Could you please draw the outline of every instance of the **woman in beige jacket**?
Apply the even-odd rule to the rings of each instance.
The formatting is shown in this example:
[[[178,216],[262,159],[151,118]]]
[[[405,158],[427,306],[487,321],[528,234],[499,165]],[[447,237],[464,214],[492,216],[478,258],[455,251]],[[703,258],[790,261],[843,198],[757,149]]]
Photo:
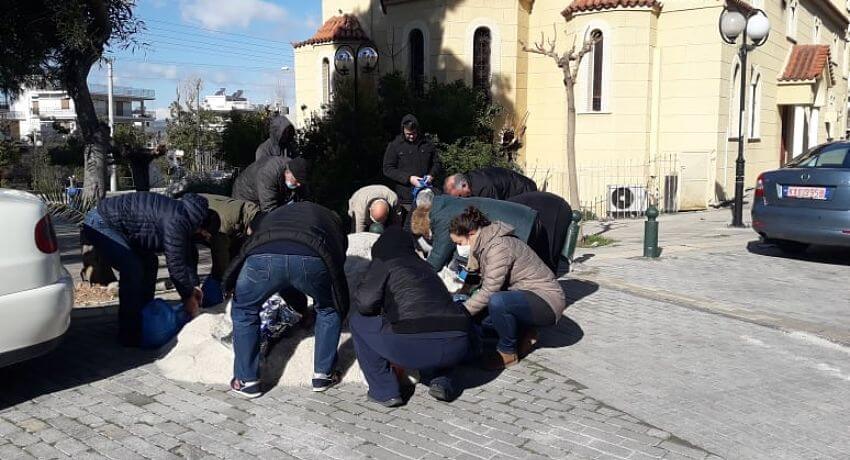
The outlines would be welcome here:
[[[451,221],[450,232],[451,238],[456,244],[459,255],[469,259],[468,266],[469,271],[480,270],[483,285],[464,304],[473,317],[487,308],[493,327],[499,335],[497,353],[485,358],[485,368],[496,369],[511,366],[531,350],[537,338],[536,327],[554,325],[561,316],[566,306],[564,293],[551,270],[523,241],[514,236],[512,227],[500,221],[490,222],[482,212],[474,207],[470,207]]]

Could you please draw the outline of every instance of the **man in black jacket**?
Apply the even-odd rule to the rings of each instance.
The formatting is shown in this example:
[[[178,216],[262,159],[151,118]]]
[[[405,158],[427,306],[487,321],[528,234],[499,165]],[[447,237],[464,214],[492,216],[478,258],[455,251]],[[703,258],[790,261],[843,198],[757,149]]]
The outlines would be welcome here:
[[[284,204],[305,200],[307,194],[307,182],[309,174],[309,164],[303,157],[291,158],[283,156],[269,156],[254,162],[238,176],[233,188],[232,198],[255,203],[260,206],[260,212],[267,213]]]
[[[452,400],[455,393],[448,376],[448,369],[462,361],[469,349],[469,337],[470,319],[463,306],[455,303],[441,280],[415,252],[413,236],[398,227],[387,229],[372,247],[372,263],[354,294],[354,301],[357,311],[349,319],[358,361],[369,385],[368,398],[389,408],[403,404],[398,381],[389,366],[390,362],[403,368],[420,370],[424,382],[430,386],[429,394],[441,401]]]
[[[268,157],[275,156],[294,157],[296,154],[294,145],[295,133],[294,127],[290,121],[286,116],[280,115],[271,119],[269,123],[269,138],[262,143],[257,149],[255,153],[255,160],[258,161]]]
[[[157,253],[164,252],[169,273],[187,311],[194,315],[202,301],[202,293],[195,263],[193,238],[197,235],[209,237],[205,227],[208,217],[208,204],[205,198],[189,193],[178,200],[154,193],[138,192],[103,199],[95,209],[87,214],[82,231],[83,237],[91,243],[113,268],[120,272],[119,287],[119,341],[126,346],[138,346],[141,338],[141,310],[154,296],[158,264]]]
[[[225,290],[234,293],[231,309],[233,323],[234,377],[231,383],[231,391],[246,397],[256,397],[261,395],[259,368],[259,313],[263,304],[272,294],[294,289],[313,298],[316,313],[313,391],[324,391],[339,382],[341,374],[335,369],[342,319],[346,317],[349,307],[349,292],[344,270],[348,241],[339,218],[331,211],[317,204],[302,202],[278,208],[265,215],[259,215],[251,226],[252,234],[226,272],[224,279]]]
[[[518,195],[525,193],[537,191],[537,186],[533,180],[517,172],[502,167],[487,167],[470,171],[466,174],[458,173],[448,177],[444,183],[444,193],[457,197],[481,197],[502,200],[506,200]]]
[[[387,147],[383,161],[383,172],[385,176],[394,182],[400,204],[409,211],[413,202],[413,190],[433,181],[442,175],[442,171],[435,145],[423,135],[415,116],[408,114],[402,119],[402,133],[395,138]]]

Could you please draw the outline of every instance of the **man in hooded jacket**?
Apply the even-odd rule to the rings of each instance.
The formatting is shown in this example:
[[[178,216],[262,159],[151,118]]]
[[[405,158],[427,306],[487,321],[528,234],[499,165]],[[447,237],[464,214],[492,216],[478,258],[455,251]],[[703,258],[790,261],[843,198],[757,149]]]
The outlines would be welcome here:
[[[269,138],[262,143],[256,150],[255,155],[255,161],[274,156],[292,157],[296,156],[294,143],[295,135],[295,128],[286,116],[280,115],[271,119],[269,125]]]
[[[195,261],[193,239],[197,234],[207,237],[208,203],[206,199],[190,192],[179,200],[149,192],[137,192],[104,199],[86,217],[82,231],[84,237],[92,244],[111,266],[120,272],[119,287],[119,341],[125,346],[138,346],[141,341],[141,309],[154,298],[158,264],[157,253],[164,252],[170,277],[183,302],[187,312],[195,313],[203,298]]]
[[[280,206],[293,202],[303,201],[309,194],[307,182],[309,174],[309,163],[303,157],[291,158],[283,156],[272,156],[256,161],[243,171],[237,178],[233,188],[232,198],[257,204],[263,213],[268,213]]]
[[[423,180],[435,183],[436,179],[442,175],[442,170],[437,151],[433,143],[425,137],[421,131],[418,121],[414,115],[410,114],[403,117],[401,125],[402,131],[387,147],[383,161],[383,174],[393,182],[401,205],[410,212],[413,201],[413,190],[420,187]]]

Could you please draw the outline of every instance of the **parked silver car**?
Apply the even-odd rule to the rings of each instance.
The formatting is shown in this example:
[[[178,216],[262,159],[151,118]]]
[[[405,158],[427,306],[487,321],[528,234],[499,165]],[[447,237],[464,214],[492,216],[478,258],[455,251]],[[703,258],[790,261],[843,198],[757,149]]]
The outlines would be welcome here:
[[[765,241],[774,243],[786,252],[802,252],[811,244],[850,247],[850,141],[839,141],[818,146],[779,169],[763,173],[758,177],[752,212],[753,227]]]

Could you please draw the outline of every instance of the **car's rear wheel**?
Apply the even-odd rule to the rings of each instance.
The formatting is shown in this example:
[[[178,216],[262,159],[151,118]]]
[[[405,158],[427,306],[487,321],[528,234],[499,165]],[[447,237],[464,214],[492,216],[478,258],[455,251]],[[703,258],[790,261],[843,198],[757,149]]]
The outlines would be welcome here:
[[[810,245],[806,243],[799,242],[786,240],[774,240],[773,243],[782,251],[789,254],[795,255],[804,254]]]

